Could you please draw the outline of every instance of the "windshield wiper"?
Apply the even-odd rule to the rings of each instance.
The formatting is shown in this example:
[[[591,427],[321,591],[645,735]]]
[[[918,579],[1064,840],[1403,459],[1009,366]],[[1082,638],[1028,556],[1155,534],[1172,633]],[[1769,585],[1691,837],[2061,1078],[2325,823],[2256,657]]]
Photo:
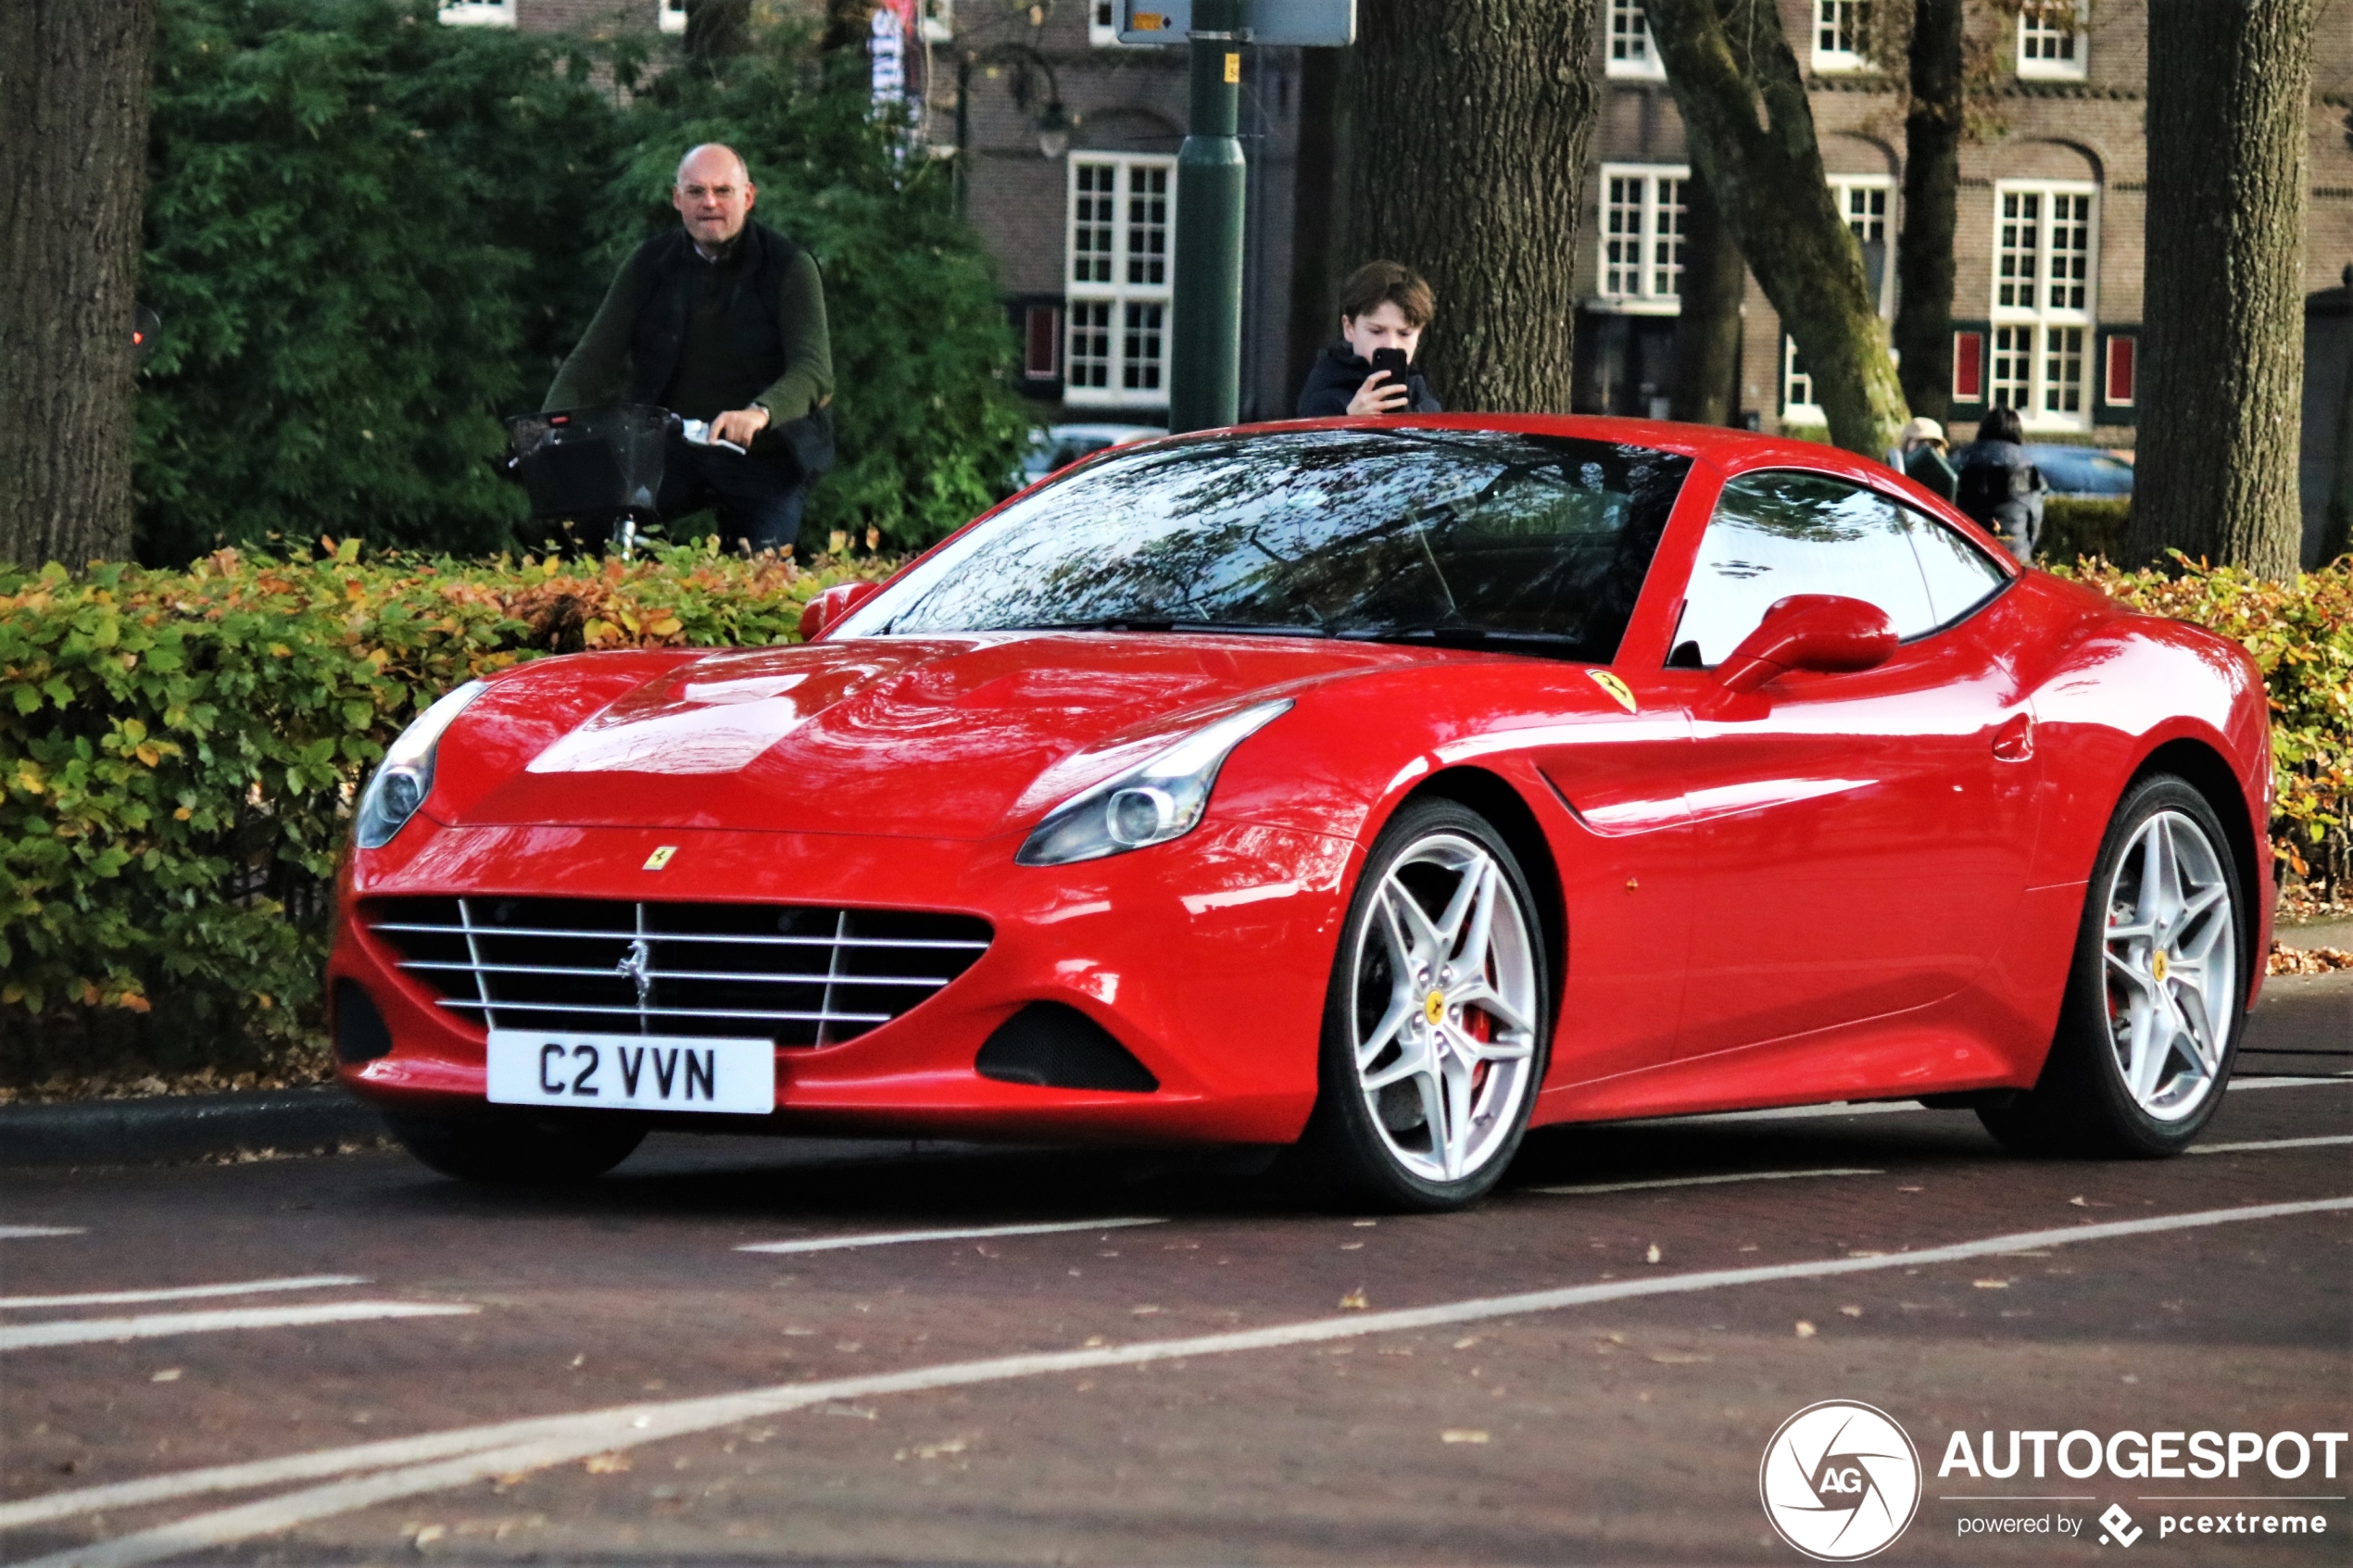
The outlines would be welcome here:
[[[1340,628],[1329,633],[1340,639],[1374,642],[1426,642],[1440,646],[1498,646],[1514,651],[1544,652],[1579,658],[1585,640],[1567,633],[1519,630],[1455,623],[1429,622],[1365,628]]]
[[[1036,623],[997,628],[992,630],[1051,631],[1096,631],[1325,637],[1331,634],[1317,625],[1230,622],[1191,619],[1113,617],[1091,621]]]

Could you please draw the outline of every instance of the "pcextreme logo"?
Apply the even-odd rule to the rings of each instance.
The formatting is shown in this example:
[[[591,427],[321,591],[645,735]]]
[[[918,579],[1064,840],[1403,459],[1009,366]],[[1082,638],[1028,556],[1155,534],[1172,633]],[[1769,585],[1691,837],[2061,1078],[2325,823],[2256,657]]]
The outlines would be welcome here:
[[[1903,1427],[1877,1408],[1853,1401],[1829,1400],[1808,1406],[1787,1420],[1768,1443],[1759,1475],[1760,1497],[1769,1522],[1789,1546],[1818,1561],[1844,1562],[1870,1557],[1896,1540],[1910,1524],[1920,1501],[1922,1467],[1917,1450]]]

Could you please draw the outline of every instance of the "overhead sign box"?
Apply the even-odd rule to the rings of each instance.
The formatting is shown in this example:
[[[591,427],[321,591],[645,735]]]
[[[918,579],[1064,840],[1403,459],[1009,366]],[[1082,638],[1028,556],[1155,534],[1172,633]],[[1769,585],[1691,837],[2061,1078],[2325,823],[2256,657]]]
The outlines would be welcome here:
[[[1353,44],[1355,35],[1355,0],[1243,0],[1243,27],[1252,44],[1284,46],[1334,47]],[[1182,44],[1192,29],[1192,0],[1116,0],[1119,42],[1129,44]]]

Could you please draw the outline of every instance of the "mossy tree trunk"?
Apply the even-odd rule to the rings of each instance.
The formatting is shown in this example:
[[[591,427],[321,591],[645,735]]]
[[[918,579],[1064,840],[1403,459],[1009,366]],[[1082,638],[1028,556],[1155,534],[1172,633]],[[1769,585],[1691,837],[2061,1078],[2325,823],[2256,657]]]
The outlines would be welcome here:
[[[1808,366],[1835,445],[1877,458],[1894,445],[1907,411],[1857,245],[1830,194],[1804,82],[1773,0],[1649,0],[1646,13],[1685,126],[1689,153],[1741,251]]]
[[[1438,297],[1438,316],[1416,358],[1449,409],[1507,412],[1567,412],[1572,389],[1573,270],[1587,146],[1598,106],[1592,0],[1363,0],[1353,63],[1353,144],[1349,161],[1348,266],[1386,256],[1423,272]]]
[[[1912,412],[1944,422],[1949,415],[1952,367],[1951,306],[1954,294],[1959,146],[1965,125],[1963,59],[1965,0],[1915,0],[1907,62],[1909,102],[1906,117],[1902,219],[1896,257],[1900,299],[1892,334],[1903,393]]]
[[[1679,420],[1720,426],[1730,423],[1738,405],[1738,372],[1742,331],[1741,305],[1745,286],[1745,264],[1708,191],[1705,178],[1695,172],[1685,187],[1685,260],[1673,346],[1675,387],[1672,416]]]
[[[6,0],[0,6],[0,560],[24,565],[128,558],[132,541],[132,325],[141,244],[155,0]]]
[[[2143,559],[2170,549],[2283,579],[2297,571],[2301,531],[2297,482],[2303,342],[2300,268],[2315,0],[2149,0],[2148,211],[2158,216],[2147,230],[2139,455],[2129,549]]]

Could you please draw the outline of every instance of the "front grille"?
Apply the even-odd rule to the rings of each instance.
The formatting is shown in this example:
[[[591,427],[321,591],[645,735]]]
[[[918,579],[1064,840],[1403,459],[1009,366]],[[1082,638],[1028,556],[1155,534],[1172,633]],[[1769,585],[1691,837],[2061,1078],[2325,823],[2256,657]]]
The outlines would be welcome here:
[[[557,1032],[765,1036],[786,1047],[838,1044],[902,1015],[968,970],[988,946],[992,928],[975,917],[911,911],[514,897],[371,899],[362,916],[371,930],[399,952],[398,967],[438,993],[438,1005],[491,1027]]]

